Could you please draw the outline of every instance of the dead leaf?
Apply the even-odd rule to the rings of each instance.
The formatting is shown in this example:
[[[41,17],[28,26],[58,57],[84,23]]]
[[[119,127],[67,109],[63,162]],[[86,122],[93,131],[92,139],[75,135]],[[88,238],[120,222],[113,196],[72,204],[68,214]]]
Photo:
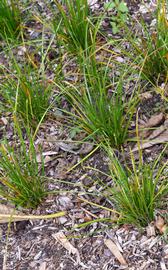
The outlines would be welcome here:
[[[167,229],[167,225],[165,224],[165,220],[160,216],[158,216],[156,221],[155,224],[156,228],[158,229],[161,234],[163,234]]]
[[[145,134],[142,133],[143,131],[140,131],[140,149],[145,149],[157,144],[168,142],[168,119],[166,118],[163,125],[162,125],[156,129],[152,131],[150,131],[149,129],[150,133],[148,133],[148,136],[145,140],[147,141],[143,142],[143,139],[147,134],[143,133]],[[138,145],[137,147],[136,145],[132,150],[132,152],[137,152],[139,149]],[[145,129],[144,132],[149,132],[147,131]],[[154,123],[158,123],[157,121]],[[142,138],[142,134],[143,134],[143,138]],[[160,118],[161,120],[161,115]]]
[[[168,96],[168,83],[167,83],[164,88],[164,94],[167,98]]]
[[[16,214],[20,214],[20,212],[16,210],[14,209],[16,208],[11,207],[6,205],[0,204],[0,214],[11,214],[15,213]]]
[[[144,127],[146,128],[150,128],[158,126],[161,124],[163,124],[164,120],[165,122],[165,117],[163,113],[161,113],[157,115],[154,115],[150,118],[148,120],[145,124]]]
[[[165,118],[163,113],[160,113],[160,114],[152,116],[147,122],[142,125],[139,125],[139,138],[142,139],[146,138],[153,132],[153,128],[158,126],[164,122]]]
[[[81,263],[80,258],[79,251],[72,245],[64,234],[63,232],[59,232],[51,235],[57,240],[55,241],[58,241],[65,249],[69,251],[69,254],[72,254],[77,256],[77,262],[78,264]]]
[[[143,143],[142,141],[140,144],[140,148],[141,150],[144,149],[148,148],[154,145],[168,142],[168,130],[165,130],[159,137],[152,139],[154,140],[148,140],[150,141]],[[139,147],[135,146],[137,147],[135,147],[130,151],[135,152],[139,150]]]
[[[105,239],[104,242],[105,244],[116,258],[120,263],[122,265],[127,265],[127,262],[126,261],[119,250],[116,244],[109,239]]]
[[[57,142],[57,147],[58,145],[60,149],[66,152],[67,152],[71,153],[76,154],[76,148],[78,148],[78,145],[74,143],[67,143],[61,142]]]
[[[0,227],[0,239],[2,239],[3,231]]]
[[[163,113],[160,113],[160,114],[152,116],[147,122],[145,125],[146,129],[147,128],[155,127],[163,123],[165,119],[165,118]]]
[[[150,99],[153,97],[151,93],[149,92],[145,92],[141,94],[140,97],[140,98],[142,101]]]
[[[154,130],[153,131],[148,138],[150,140],[151,140],[157,137],[164,132],[166,128],[165,129],[165,125],[161,125],[160,127]]]
[[[163,259],[162,259],[160,263],[161,269],[162,270],[167,270],[167,268]]]
[[[52,158],[50,156],[46,156],[44,159],[44,162],[45,166],[48,162],[52,161]]]
[[[90,153],[93,149],[94,145],[89,143],[84,143],[81,148],[76,152],[79,154],[86,154]]]
[[[38,163],[41,163],[42,161],[42,155],[44,158],[44,162],[46,163],[52,160],[53,159],[49,156],[55,156],[59,153],[55,151],[48,151],[46,152],[41,153],[43,154],[38,154],[36,158]]]
[[[79,154],[87,154],[92,151],[92,150],[94,146],[94,145],[89,143],[85,143],[80,146],[81,145],[77,143],[73,143],[73,140],[72,143],[57,142],[57,144],[61,150],[62,150],[66,152],[72,153],[76,155]]]
[[[163,249],[163,257],[166,259],[168,259],[168,244],[166,244]],[[166,240],[166,242],[167,242],[167,241]]]

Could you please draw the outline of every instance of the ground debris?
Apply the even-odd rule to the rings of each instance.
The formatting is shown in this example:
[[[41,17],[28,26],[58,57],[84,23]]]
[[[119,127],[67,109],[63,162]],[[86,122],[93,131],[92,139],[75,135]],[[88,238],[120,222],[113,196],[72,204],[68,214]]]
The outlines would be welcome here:
[[[127,265],[127,262],[126,261],[119,250],[116,244],[110,239],[105,239],[104,241],[105,245],[109,248],[112,253],[122,265]]]

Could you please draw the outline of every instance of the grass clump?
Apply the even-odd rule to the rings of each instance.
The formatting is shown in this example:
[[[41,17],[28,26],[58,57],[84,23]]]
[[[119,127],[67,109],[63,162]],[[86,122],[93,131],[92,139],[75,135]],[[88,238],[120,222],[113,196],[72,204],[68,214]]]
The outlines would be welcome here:
[[[131,45],[133,49],[133,54],[125,53],[131,57],[135,61],[141,70],[142,75],[151,82],[156,84],[159,80],[163,80],[167,81],[168,77],[168,23],[167,19],[168,5],[167,1],[163,0],[159,0],[157,4],[156,15],[156,25],[152,31],[149,27],[142,19],[141,24],[142,32],[140,36],[137,31],[135,35],[133,30],[129,31],[127,38],[127,40]],[[138,64],[141,63],[141,65]]]
[[[55,2],[61,16],[62,22],[61,26],[58,32],[59,36],[70,52],[77,54],[88,49],[88,47],[90,47],[92,43],[92,26],[89,19],[89,10],[88,1],[86,0],[77,0],[73,1],[69,0],[65,0],[65,7],[58,2],[60,1],[55,0]],[[54,28],[57,29],[57,20],[56,18],[53,22]]]
[[[123,167],[110,148],[109,147],[108,153],[110,160],[110,165],[111,175],[114,182],[114,187],[109,190],[112,194],[111,199],[115,202],[118,212],[120,212],[122,217],[120,221],[123,223],[135,224],[134,225],[143,227],[147,225],[154,220],[154,216],[155,210],[159,205],[164,196],[168,193],[167,172],[167,161],[163,166],[159,166],[161,155],[151,164],[144,162],[140,158],[138,165],[136,164],[135,159],[132,153],[131,154],[132,170],[127,166]]]
[[[84,82],[77,86],[72,85],[68,83],[68,86],[65,88],[64,92],[71,104],[75,112],[73,116],[75,120],[73,124],[79,127],[84,130],[87,134],[92,135],[96,140],[100,141],[104,141],[108,140],[112,147],[119,147],[125,142],[128,137],[128,134],[132,117],[135,111],[135,102],[134,98],[127,100],[126,96],[123,91],[123,80],[124,80],[122,76],[116,84],[110,81],[110,77],[108,75],[109,69],[108,65],[104,67],[104,66],[97,64],[93,56],[89,61],[83,64]]]
[[[45,195],[44,177],[44,168],[43,161],[41,167],[37,161],[37,157],[36,156],[37,152],[35,148],[34,143],[31,136],[29,132],[27,132],[29,143],[28,148],[25,141],[20,128],[17,123],[17,135],[21,143],[14,147],[10,146],[8,142],[1,143],[0,152],[1,157],[0,162],[0,195],[5,199],[13,203],[17,206],[19,206],[31,208],[35,208],[41,202]]]
[[[0,3],[0,38],[2,39],[6,39],[6,38],[10,39],[14,39],[18,36],[20,29],[21,19],[20,15],[21,16],[17,1],[11,0],[9,1],[5,0],[1,0]]]
[[[11,75],[7,77],[6,81],[0,86],[1,93],[3,97],[7,107],[13,111],[17,111],[17,112],[26,124],[28,121],[32,128],[36,128],[38,124],[44,117],[50,105],[50,100],[52,89],[52,87],[45,78],[45,76],[41,78],[38,74],[29,68],[22,72],[19,68],[15,77]]]

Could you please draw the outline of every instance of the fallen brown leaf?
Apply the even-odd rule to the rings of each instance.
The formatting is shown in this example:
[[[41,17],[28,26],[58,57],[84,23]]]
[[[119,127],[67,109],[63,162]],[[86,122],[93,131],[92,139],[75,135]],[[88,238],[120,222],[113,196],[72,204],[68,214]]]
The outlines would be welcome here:
[[[53,238],[57,240],[55,241],[58,241],[65,249],[69,251],[69,254],[72,254],[77,256],[77,263],[80,263],[80,258],[79,251],[72,245],[64,234],[63,232],[57,232],[59,233],[52,234]]]
[[[168,142],[168,130],[166,130],[162,133],[161,134],[161,135],[153,139],[143,143],[144,142],[140,142],[140,150],[141,149],[145,149],[150,147],[154,145]],[[135,152],[139,150],[139,147],[137,146],[135,146],[132,150],[132,152]],[[152,136],[152,135],[153,134],[149,135]]]
[[[160,114],[152,116],[147,122],[142,125],[139,125],[139,135],[140,139],[143,139],[148,137],[152,132],[153,134],[153,128],[158,126],[162,124],[164,122],[165,118],[164,114],[162,113],[160,113]]]
[[[166,224],[165,225],[165,220],[160,216],[158,216],[156,221],[155,224],[156,228],[158,229],[161,234],[163,234],[167,229],[168,228]]]
[[[122,265],[127,265],[127,262],[126,261],[119,250],[116,244],[109,239],[105,239],[104,242],[105,244],[116,258],[120,263]]]
[[[152,130],[141,130],[139,133],[140,141],[140,149],[145,149],[157,144],[168,142],[168,118],[166,118],[166,119],[162,125],[156,129]],[[132,152],[137,152],[139,149],[139,147],[136,145],[132,150]],[[143,142],[143,140],[146,136],[145,142]],[[163,116],[161,113],[160,115],[160,121],[161,119],[161,115]],[[155,124],[158,123],[156,120]]]
[[[145,126],[147,128],[155,127],[163,123],[165,119],[165,117],[163,113],[160,113],[160,114],[152,116],[146,123]]]
[[[145,100],[151,99],[153,97],[151,93],[149,92],[145,92],[141,94],[140,97],[140,98],[142,101]]]

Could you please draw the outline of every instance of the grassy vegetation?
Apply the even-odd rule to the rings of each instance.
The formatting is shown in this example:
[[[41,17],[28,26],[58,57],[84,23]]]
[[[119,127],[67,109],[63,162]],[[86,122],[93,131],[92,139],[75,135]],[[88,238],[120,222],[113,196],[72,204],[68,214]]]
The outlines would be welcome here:
[[[13,40],[13,39],[17,38],[18,35],[20,30],[21,22],[21,14],[17,1],[13,0],[8,1],[6,0],[1,0],[0,3],[0,38],[3,39]]]
[[[120,32],[120,30],[127,21],[128,9],[126,3],[123,1],[115,0],[104,4],[105,9],[108,11],[112,11],[116,13],[116,16],[114,16],[110,17],[110,21],[112,28],[113,35],[114,34],[116,34]]]
[[[110,79],[109,73],[110,69],[107,62],[107,64],[105,67],[101,64],[97,64],[94,55],[89,60],[84,58],[83,68],[84,78],[84,83],[81,83],[78,87],[68,83],[63,92],[67,97],[75,111],[74,120],[74,124],[78,126],[85,131],[88,135],[92,135],[98,142],[105,141],[109,141],[111,146],[119,148],[128,138],[129,129],[133,114],[135,113],[135,109],[138,99],[135,101],[132,96],[131,100],[126,100],[126,96],[123,90],[124,72],[120,77],[116,83],[113,83],[113,78]]]
[[[17,206],[20,206],[30,208],[34,208],[41,202],[45,195],[44,177],[44,165],[42,161],[41,165],[37,161],[37,152],[35,148],[33,140],[28,129],[27,130],[27,134],[23,135],[20,127],[17,121],[15,121],[16,127],[16,133],[18,140],[16,141],[14,146],[11,146],[10,143],[5,140],[1,145],[0,152],[1,157],[0,162],[0,195],[5,199],[13,203]],[[29,144],[27,146],[25,139],[28,135]]]
[[[32,68],[26,67],[22,72],[17,64],[17,69],[18,73],[13,77],[12,72],[2,84],[1,87],[1,94],[5,102],[5,106],[8,110],[12,111],[16,110],[25,123],[29,123],[34,130],[45,115],[50,103],[49,103],[51,95],[52,87],[47,81],[46,77],[40,78],[36,71],[34,72]]]
[[[110,159],[110,165],[111,175],[114,182],[114,187],[109,189],[112,194],[112,200],[116,203],[117,211],[121,213],[121,218],[120,222],[132,224],[142,227],[146,226],[154,220],[154,214],[156,209],[160,203],[162,198],[166,195],[168,191],[167,174],[167,162],[161,165],[161,160],[162,154],[152,163],[147,163],[142,160],[142,153],[140,153],[139,160],[137,163],[134,156],[130,151],[131,163],[131,168],[126,165],[123,167],[115,155],[111,148],[107,149],[108,155]]]
[[[163,81],[167,82],[168,76],[167,69],[168,71],[168,26],[167,19],[168,5],[165,0],[159,0],[156,11],[156,24],[151,31],[148,24],[142,19],[139,23],[139,27],[141,30],[135,34],[133,30],[128,30],[127,39],[132,49],[131,54],[127,51],[126,53],[137,65],[141,71],[142,76],[146,79],[155,84],[159,81]],[[135,60],[136,57],[136,62]]]
[[[122,223],[130,223],[139,226],[145,226],[155,218],[155,210],[168,191],[167,176],[167,162],[161,166],[161,155],[150,164],[142,158],[144,152],[140,152],[137,164],[131,150],[130,155],[131,167],[125,163],[121,165],[120,160],[116,158],[114,152],[129,148],[128,144],[135,133],[135,113],[138,108],[139,96],[139,89],[141,89],[141,73],[145,79],[142,84],[152,83],[167,82],[168,56],[168,37],[166,13],[167,4],[164,0],[158,1],[155,30],[151,30],[145,22],[141,24],[142,34],[139,39],[138,33],[127,31],[127,37],[112,40],[102,28],[106,21],[105,13],[96,21],[86,0],[78,1],[59,1],[55,0],[55,6],[52,10],[52,21],[55,31],[55,35],[36,14],[34,18],[39,20],[33,22],[37,27],[37,38],[34,38],[32,28],[25,27],[20,48],[15,40],[19,33],[21,22],[19,7],[15,1],[8,1],[2,0],[0,4],[0,38],[6,41],[13,40],[13,44],[4,41],[4,47],[0,54],[5,63],[0,65],[0,101],[2,105],[2,115],[6,114],[13,119],[15,128],[14,139],[1,141],[0,154],[0,196],[18,206],[35,208],[40,204],[46,193],[44,182],[45,176],[43,158],[41,163],[37,163],[37,154],[41,151],[36,149],[34,140],[38,132],[40,126],[48,111],[54,120],[56,116],[51,109],[51,104],[59,107],[53,109],[57,112],[62,112],[61,116],[71,127],[80,130],[94,139],[95,144],[105,145],[106,149],[105,153],[110,160],[110,165],[112,184],[109,189],[111,193],[110,200],[114,201],[117,211],[121,213]],[[120,33],[120,27],[114,30],[119,20],[122,26],[127,22],[128,9],[123,1],[112,1],[106,6],[108,19],[111,10],[116,9],[118,16],[116,20],[112,17],[113,36]],[[40,59],[36,66],[30,56],[35,54],[33,47],[37,46]],[[21,60],[18,56],[18,51],[23,45],[26,53]],[[62,96],[59,106],[53,102],[56,96]],[[131,50],[123,49],[126,39],[131,46]],[[67,63],[66,57],[70,57],[69,52],[76,56]],[[123,55],[127,56],[128,62],[121,63]],[[59,69],[59,75],[54,73]],[[104,34],[99,36],[99,31]],[[138,141],[137,136],[133,141]],[[24,122],[24,128],[20,127]],[[33,136],[32,130],[36,130]],[[116,60],[118,56],[120,63]]]
[[[65,0],[66,9],[59,1],[55,0],[56,5],[59,11],[59,19],[55,18],[53,22],[54,29],[57,29],[60,18],[61,16],[61,25],[59,29],[58,34],[60,39],[66,46],[67,50],[74,54],[80,55],[82,53],[92,46],[92,41],[94,34],[95,28],[90,20],[89,14],[89,10],[88,1],[86,0],[77,0],[75,1]]]

